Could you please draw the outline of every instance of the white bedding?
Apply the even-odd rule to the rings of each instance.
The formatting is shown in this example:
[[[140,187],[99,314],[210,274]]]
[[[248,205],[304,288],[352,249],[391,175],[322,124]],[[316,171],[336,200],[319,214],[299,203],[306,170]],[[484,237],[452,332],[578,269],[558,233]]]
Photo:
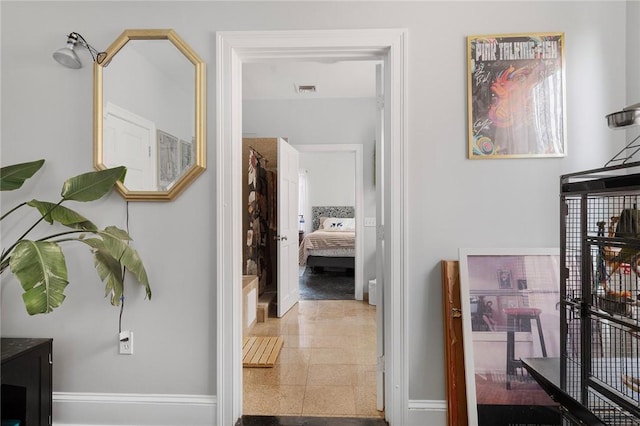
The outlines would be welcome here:
[[[331,257],[355,257],[355,248],[334,248],[330,249],[308,249],[308,256]]]
[[[355,255],[355,232],[331,231],[317,230],[305,236],[299,247],[299,266],[305,266],[307,258],[310,254],[316,255],[350,257]]]

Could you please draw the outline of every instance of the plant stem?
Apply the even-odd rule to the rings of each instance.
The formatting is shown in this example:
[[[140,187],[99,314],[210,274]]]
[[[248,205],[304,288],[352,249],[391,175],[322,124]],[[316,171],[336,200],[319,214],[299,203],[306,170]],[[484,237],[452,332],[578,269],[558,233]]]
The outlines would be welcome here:
[[[5,257],[6,259],[11,252],[12,252],[13,248],[17,245],[19,241],[16,241],[16,242],[12,244],[9,248],[10,249],[5,250],[0,257],[0,264],[4,265]]]
[[[29,228],[5,251],[2,254],[0,258],[0,264],[8,256],[19,242],[23,240],[26,235],[32,230],[48,215],[64,201],[66,200],[62,199],[55,205],[44,214]],[[15,210],[16,208],[10,211],[10,212]],[[27,202],[23,204],[28,204]],[[7,215],[5,214],[3,217]]]
[[[7,212],[0,217],[0,221],[4,219],[7,216],[19,208],[27,204],[27,202],[24,202],[20,204]]]
[[[60,205],[66,200],[62,199],[55,205],[44,214],[29,228],[24,233],[21,237],[20,236],[16,242],[16,244],[20,241],[32,230],[48,215],[56,208]]]
[[[38,239],[37,241],[44,241],[61,236],[77,233],[88,233],[95,234],[94,232],[85,230],[74,230],[70,231],[67,231],[54,234]],[[59,242],[73,240],[77,240],[77,238],[71,238],[73,239],[68,239],[58,240],[55,242]]]
[[[0,263],[0,274],[9,266],[9,262],[8,261],[4,261]]]

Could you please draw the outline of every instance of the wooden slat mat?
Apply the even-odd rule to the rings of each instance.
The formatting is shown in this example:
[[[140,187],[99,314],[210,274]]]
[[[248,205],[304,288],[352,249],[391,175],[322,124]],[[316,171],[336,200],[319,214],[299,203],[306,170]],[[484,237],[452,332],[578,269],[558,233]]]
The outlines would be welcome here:
[[[273,367],[276,361],[283,343],[283,336],[253,336],[243,338],[243,367]]]

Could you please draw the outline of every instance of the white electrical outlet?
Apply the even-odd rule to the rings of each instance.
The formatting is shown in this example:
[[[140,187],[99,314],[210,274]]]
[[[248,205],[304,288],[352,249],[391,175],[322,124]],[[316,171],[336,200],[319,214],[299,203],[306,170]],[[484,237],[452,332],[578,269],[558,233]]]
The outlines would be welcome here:
[[[367,227],[375,227],[376,225],[376,217],[365,217],[364,220],[364,226]]]
[[[127,331],[123,331],[119,333],[119,354],[133,355],[133,332],[128,330]]]

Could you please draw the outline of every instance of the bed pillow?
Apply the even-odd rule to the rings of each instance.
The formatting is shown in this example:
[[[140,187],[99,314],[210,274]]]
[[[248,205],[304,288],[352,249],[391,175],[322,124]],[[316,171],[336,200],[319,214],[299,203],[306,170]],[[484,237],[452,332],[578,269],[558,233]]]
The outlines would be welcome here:
[[[325,231],[355,231],[355,218],[327,218],[322,224],[322,229]]]
[[[324,230],[324,222],[330,217],[322,216],[319,218],[318,229],[322,230],[323,228]]]

